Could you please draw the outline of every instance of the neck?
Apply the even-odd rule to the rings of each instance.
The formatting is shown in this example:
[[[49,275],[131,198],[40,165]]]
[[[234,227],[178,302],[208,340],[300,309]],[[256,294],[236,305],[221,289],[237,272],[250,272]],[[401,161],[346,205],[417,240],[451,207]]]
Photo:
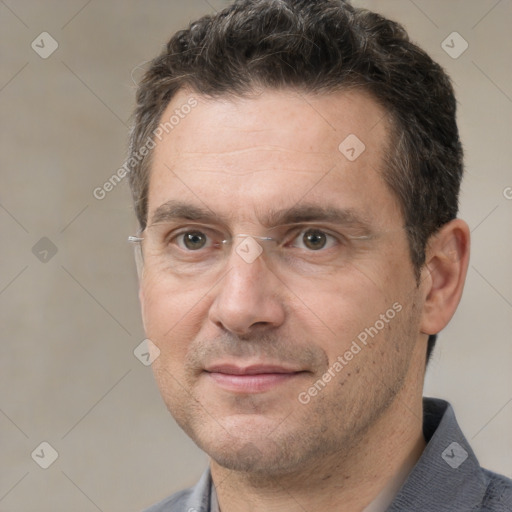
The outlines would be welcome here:
[[[319,510],[328,509],[346,512],[383,512],[391,502],[426,446],[422,431],[422,409],[421,390],[416,390],[411,397],[403,389],[385,412],[355,445],[321,460],[315,460],[296,473],[270,477],[230,471],[211,460],[211,470],[221,512],[258,512]]]

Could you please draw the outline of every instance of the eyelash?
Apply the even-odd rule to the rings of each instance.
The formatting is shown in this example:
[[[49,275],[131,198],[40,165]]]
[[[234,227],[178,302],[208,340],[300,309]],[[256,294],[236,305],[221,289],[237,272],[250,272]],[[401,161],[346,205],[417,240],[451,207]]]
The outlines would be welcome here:
[[[326,245],[328,247],[323,247],[316,251],[311,249],[307,252],[323,252],[331,248],[332,248],[332,240],[338,245],[345,243],[345,238],[341,235],[335,235],[324,229],[313,226],[302,226],[294,229],[282,239],[286,246],[289,242],[284,241],[289,240],[294,241],[301,235],[308,231],[313,231],[327,236],[328,238]],[[197,232],[209,238],[211,238],[208,234],[208,230],[202,229],[187,228],[179,231],[168,236],[166,240],[166,244],[174,244],[180,237],[189,233]],[[208,247],[203,247],[197,250],[190,250],[177,244],[176,245],[183,251],[191,253],[197,253],[203,250],[212,248],[212,246]],[[217,243],[214,247],[221,245]],[[331,244],[329,244],[329,239],[331,240]]]

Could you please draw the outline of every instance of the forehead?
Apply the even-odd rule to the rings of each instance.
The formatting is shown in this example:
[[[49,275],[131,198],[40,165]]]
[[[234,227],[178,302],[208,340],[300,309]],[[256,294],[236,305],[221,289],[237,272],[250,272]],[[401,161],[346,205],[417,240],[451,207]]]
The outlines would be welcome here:
[[[266,91],[244,98],[236,97],[206,98],[193,92],[181,91],[173,99],[162,116],[153,156],[148,195],[148,219],[160,205],[172,200],[180,199],[218,212],[226,217],[233,216],[251,223],[266,206],[293,206],[305,198],[310,205],[314,201],[355,209],[366,197],[375,211],[396,206],[381,177],[383,158],[388,142],[389,125],[387,113],[367,94],[360,91],[346,91],[317,95],[287,91]]]

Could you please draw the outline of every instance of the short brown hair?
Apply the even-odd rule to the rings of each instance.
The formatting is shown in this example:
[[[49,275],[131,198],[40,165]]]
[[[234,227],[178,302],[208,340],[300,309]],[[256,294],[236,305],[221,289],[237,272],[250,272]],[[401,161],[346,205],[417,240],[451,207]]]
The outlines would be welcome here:
[[[404,217],[412,262],[418,278],[424,262],[427,241],[442,225],[456,217],[458,209],[458,197],[463,170],[463,155],[456,122],[456,102],[449,78],[440,66],[410,40],[402,26],[373,12],[356,8],[341,0],[239,0],[215,15],[203,17],[173,36],[162,53],[152,61],[139,87],[130,146],[130,183],[140,228],[145,228],[147,220],[147,198],[151,153],[140,159],[140,149],[153,135],[167,106],[177,91],[185,88],[210,97],[228,95],[243,96],[261,87],[273,89],[294,88],[304,92],[319,93],[357,87],[370,93],[389,113],[393,128],[382,172],[385,181],[398,200]],[[435,343],[435,336],[429,338],[428,358]]]

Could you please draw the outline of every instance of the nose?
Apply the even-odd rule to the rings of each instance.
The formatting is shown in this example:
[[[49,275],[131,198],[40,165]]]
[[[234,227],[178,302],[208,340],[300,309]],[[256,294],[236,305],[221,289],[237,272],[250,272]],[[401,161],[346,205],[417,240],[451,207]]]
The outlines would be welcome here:
[[[219,327],[229,331],[239,336],[247,335],[257,329],[277,327],[283,323],[285,318],[284,297],[282,292],[284,285],[267,263],[261,247],[255,240],[249,237],[247,240],[235,246],[231,252],[225,273],[213,291],[216,295],[210,308],[209,319]]]

